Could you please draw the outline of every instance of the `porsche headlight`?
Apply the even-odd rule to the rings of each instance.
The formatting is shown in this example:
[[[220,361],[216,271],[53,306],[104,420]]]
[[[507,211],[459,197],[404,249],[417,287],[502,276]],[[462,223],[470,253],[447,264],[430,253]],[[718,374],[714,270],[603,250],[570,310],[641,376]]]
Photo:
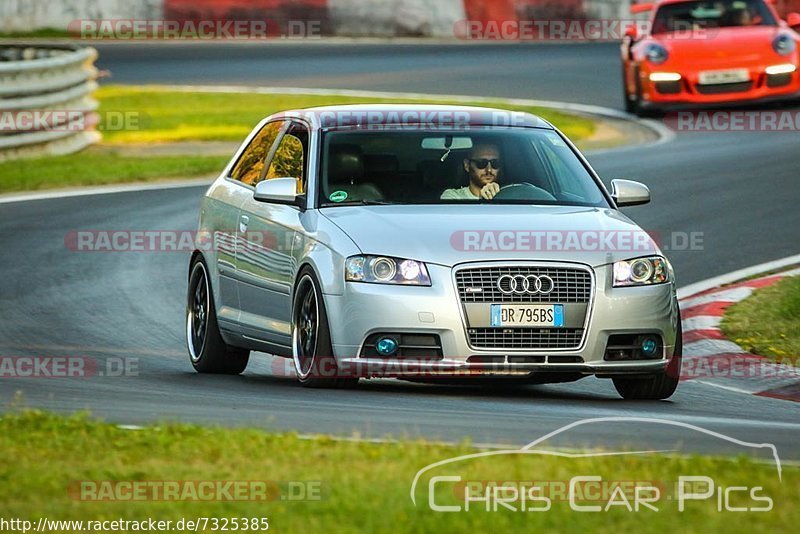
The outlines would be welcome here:
[[[670,281],[670,268],[665,258],[655,256],[653,257],[648,257],[616,262],[613,267],[613,273],[614,277],[613,286],[618,287],[636,286],[661,284]]]
[[[354,256],[347,259],[345,263],[345,281],[356,282],[408,285],[431,286],[430,276],[424,263],[412,260],[382,256]]]
[[[786,56],[792,53],[796,50],[796,43],[794,39],[790,35],[786,34],[779,34],[773,41],[772,45],[774,50],[780,55]]]
[[[661,64],[667,61],[669,54],[666,48],[659,44],[655,43],[651,43],[647,48],[645,54],[647,58],[651,63],[656,64]]]

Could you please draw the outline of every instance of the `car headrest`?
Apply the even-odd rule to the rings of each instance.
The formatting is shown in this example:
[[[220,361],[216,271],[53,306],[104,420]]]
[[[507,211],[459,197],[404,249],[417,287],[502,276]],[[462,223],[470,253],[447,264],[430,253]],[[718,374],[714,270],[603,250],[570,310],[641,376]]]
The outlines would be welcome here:
[[[468,185],[468,179],[463,169],[463,155],[453,153],[444,163],[440,159],[432,160],[426,160],[419,163],[417,168],[423,177],[423,182],[425,187],[437,189],[441,191],[448,188],[461,187]]]
[[[360,148],[356,145],[346,145],[335,145],[330,148],[331,159],[329,165],[329,183],[345,183],[350,182],[355,183],[361,180],[365,175],[363,154]]]

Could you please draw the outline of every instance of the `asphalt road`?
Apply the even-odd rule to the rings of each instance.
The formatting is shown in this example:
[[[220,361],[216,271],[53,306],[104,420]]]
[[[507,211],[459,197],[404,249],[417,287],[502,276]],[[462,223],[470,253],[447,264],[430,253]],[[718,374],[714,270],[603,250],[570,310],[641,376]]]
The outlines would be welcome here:
[[[254,358],[241,378],[195,375],[185,353],[182,332],[187,255],[182,253],[78,253],[65,248],[64,235],[74,229],[194,229],[203,187],[0,204],[0,273],[0,356],[86,356],[98,360],[101,370],[122,357],[135,364],[137,376],[0,380],[0,403],[7,407],[21,391],[20,404],[67,412],[85,408],[114,422],[140,423],[163,419],[341,434],[414,436],[457,441],[468,436],[476,442],[521,445],[578,419],[608,416],[664,418],[707,428],[746,441],[776,443],[782,458],[800,459],[798,409],[794,403],[739,394],[686,382],[669,402],[626,402],[619,399],[610,382],[591,378],[572,384],[503,389],[427,386],[387,380],[364,382],[356,391],[317,391],[300,388],[290,379],[272,376],[269,357]],[[114,83],[224,83],[449,93],[551,99],[620,107],[619,65],[614,45],[514,46],[255,45],[172,45],[102,45],[99,67],[112,70]],[[590,159],[604,178],[629,177],[649,184],[655,202],[627,212],[646,228],[668,236],[672,232],[702,234],[702,250],[670,250],[680,285],[800,252],[800,188],[796,183],[798,134],[681,134],[673,143],[594,154]],[[741,447],[685,429],[653,424],[609,423],[578,428],[553,445],[652,448],[707,452],[741,452]]]

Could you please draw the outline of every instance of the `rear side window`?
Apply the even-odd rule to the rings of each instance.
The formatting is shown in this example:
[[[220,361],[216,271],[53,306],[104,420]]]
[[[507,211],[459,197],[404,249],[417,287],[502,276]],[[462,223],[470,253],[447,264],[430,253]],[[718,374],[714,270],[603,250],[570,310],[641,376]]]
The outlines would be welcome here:
[[[266,124],[257,135],[252,140],[234,167],[231,173],[231,178],[252,186],[259,182],[264,171],[265,161],[285,122],[281,121]]]

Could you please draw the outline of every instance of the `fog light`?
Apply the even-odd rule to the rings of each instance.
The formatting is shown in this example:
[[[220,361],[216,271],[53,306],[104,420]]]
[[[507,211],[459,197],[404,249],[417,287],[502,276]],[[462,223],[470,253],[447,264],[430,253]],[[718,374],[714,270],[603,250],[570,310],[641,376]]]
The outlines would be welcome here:
[[[398,344],[396,340],[392,338],[388,337],[384,337],[379,340],[376,344],[376,349],[379,354],[386,356],[390,356],[396,353],[398,349]]]
[[[648,337],[643,340],[641,344],[641,349],[643,353],[646,357],[651,357],[655,355],[658,348],[658,343],[655,339]]]

